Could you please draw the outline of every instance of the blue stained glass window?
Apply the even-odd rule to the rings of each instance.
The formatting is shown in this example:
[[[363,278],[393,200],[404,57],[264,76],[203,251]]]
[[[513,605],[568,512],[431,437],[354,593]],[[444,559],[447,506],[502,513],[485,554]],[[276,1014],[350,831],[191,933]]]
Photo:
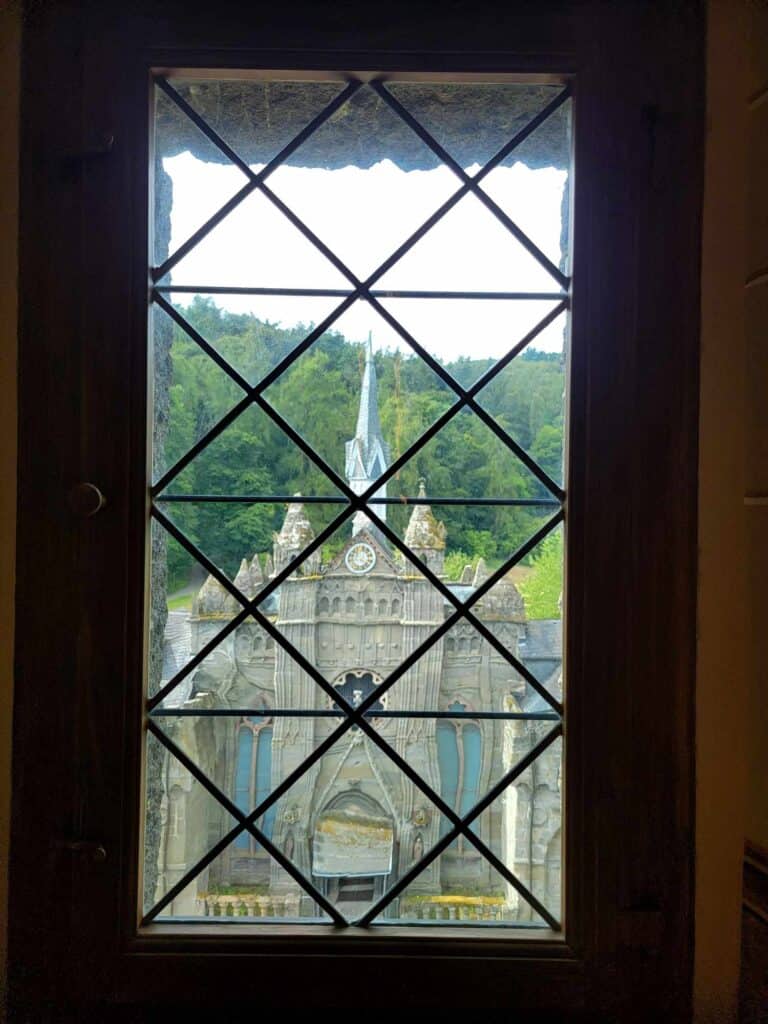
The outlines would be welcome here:
[[[234,789],[234,801],[238,808],[245,813],[249,813],[268,796],[271,790],[272,726],[265,726],[255,732],[249,725],[255,726],[264,721],[264,716],[252,716],[247,719],[248,725],[241,725],[238,730],[237,741],[237,756]],[[272,838],[276,808],[273,804],[265,813],[259,826],[268,838]],[[256,845],[249,833],[241,833],[234,842],[235,849],[242,850],[253,849]],[[257,744],[254,764],[254,744]]]
[[[440,721],[437,725],[437,737],[438,759],[441,783],[441,797],[451,807],[455,809],[459,784],[459,763],[457,739],[455,726],[450,722]],[[440,835],[444,836],[451,828],[451,824],[444,815],[440,823]]]
[[[251,803],[251,781],[254,735],[250,728],[240,726],[237,737],[237,754],[234,803],[242,811],[247,814],[253,809]],[[235,840],[235,848],[248,850],[250,846],[250,835],[246,832],[242,832]]]
[[[478,800],[481,768],[481,735],[479,727],[473,724],[465,724],[462,730],[463,746],[463,773],[461,797],[459,809],[459,814],[463,816],[471,810]],[[471,827],[473,831],[477,830],[478,821],[477,818]]]
[[[465,723],[459,732],[453,722],[442,721],[437,723],[437,743],[442,797],[446,803],[463,817],[478,802],[482,759],[482,741],[480,729],[475,723]],[[440,825],[440,835],[444,836],[451,828],[450,822],[443,815]],[[454,704],[448,710],[466,710],[464,705]],[[459,754],[459,737],[461,737],[461,758]],[[477,827],[476,821],[471,827],[474,832]]]
[[[267,798],[271,790],[272,730],[272,726],[262,728],[258,735],[258,744],[256,770],[256,789],[254,807]],[[262,817],[261,828],[267,838],[272,839],[273,829],[276,811],[276,804],[272,804]]]

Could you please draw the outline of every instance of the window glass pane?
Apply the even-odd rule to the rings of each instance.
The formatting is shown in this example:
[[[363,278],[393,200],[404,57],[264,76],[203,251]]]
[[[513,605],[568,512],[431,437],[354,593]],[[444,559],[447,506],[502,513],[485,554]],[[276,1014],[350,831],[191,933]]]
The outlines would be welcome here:
[[[151,256],[151,421],[144,920],[326,925],[410,923],[560,928],[563,886],[561,857],[564,526],[568,322],[570,101],[561,85],[387,81],[196,81],[156,83],[154,248]]]
[[[449,722],[437,722],[436,733],[438,760],[440,776],[440,794],[449,807],[455,809],[459,780],[459,753],[455,726]],[[450,822],[448,818],[441,816],[440,833],[441,837],[450,831]]]
[[[463,757],[463,763],[461,799],[458,810],[462,816],[468,813],[476,803],[479,796],[479,789],[482,751],[480,729],[471,723],[462,725]]]

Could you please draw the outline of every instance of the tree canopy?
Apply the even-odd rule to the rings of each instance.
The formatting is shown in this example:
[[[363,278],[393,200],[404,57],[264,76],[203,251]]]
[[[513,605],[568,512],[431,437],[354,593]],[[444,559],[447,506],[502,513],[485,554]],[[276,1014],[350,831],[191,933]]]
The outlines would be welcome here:
[[[170,493],[218,495],[338,495],[337,487],[262,410],[253,405],[225,428],[168,486]],[[344,444],[355,434],[363,359],[363,345],[332,330],[324,334],[263,392],[266,400],[338,475],[344,477]],[[390,497],[415,496],[422,477],[429,495],[480,498],[530,498],[550,496],[546,489],[497,435],[471,411],[462,410],[413,456],[387,484]],[[527,348],[478,394],[478,403],[555,481],[560,482],[562,461],[564,371],[560,355]],[[175,323],[172,340],[169,424],[162,465],[171,466],[244,396],[239,386]],[[456,401],[456,396],[419,356],[385,349],[375,353],[381,426],[393,460],[408,451],[425,430]],[[279,529],[285,513],[285,503],[222,504],[197,502],[168,504],[162,508],[214,563],[232,577],[243,558],[272,550],[272,532]],[[195,297],[181,314],[251,384],[258,382],[305,338],[313,326],[301,324],[287,329],[247,314],[227,312],[209,298]],[[451,575],[460,572],[459,562],[483,558],[491,565],[500,564],[548,518],[552,510],[501,506],[436,506],[433,510],[447,527],[447,562]],[[459,384],[467,387],[491,366],[494,360],[464,357],[442,364]],[[182,584],[191,564],[181,549],[171,543],[168,558],[172,587]],[[341,512],[343,504],[311,504],[306,508],[316,530]],[[411,509],[396,504],[387,508],[388,523],[403,537]],[[341,546],[350,531],[347,521],[331,539],[326,555]],[[551,582],[540,603],[552,613]],[[529,562],[535,568],[543,554],[534,552]]]

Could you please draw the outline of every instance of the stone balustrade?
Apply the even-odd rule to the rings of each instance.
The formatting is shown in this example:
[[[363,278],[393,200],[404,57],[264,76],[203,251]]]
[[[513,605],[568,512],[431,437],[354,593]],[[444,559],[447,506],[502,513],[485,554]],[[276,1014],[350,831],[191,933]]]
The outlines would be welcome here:
[[[296,919],[300,917],[300,899],[299,894],[274,895],[231,894],[202,894],[196,901],[200,915],[206,917],[242,917],[280,919],[291,918]]]
[[[401,900],[399,911],[402,920],[455,921],[504,921],[514,919],[514,909],[504,900],[485,897],[443,896]],[[296,894],[273,895],[235,894],[202,894],[196,901],[199,915],[205,917],[232,917],[262,919],[300,919],[300,896]]]
[[[497,921],[510,920],[513,915],[513,908],[502,900],[493,900],[486,897],[454,897],[438,896],[432,899],[424,898],[400,901],[400,917],[405,920],[475,921]]]

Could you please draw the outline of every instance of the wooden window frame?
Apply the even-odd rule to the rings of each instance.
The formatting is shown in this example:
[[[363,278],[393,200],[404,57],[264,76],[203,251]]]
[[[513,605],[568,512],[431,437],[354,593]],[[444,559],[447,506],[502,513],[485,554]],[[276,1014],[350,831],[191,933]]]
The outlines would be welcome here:
[[[692,969],[693,705],[695,655],[699,261],[703,134],[703,15],[700,5],[631,3],[592,7],[544,2],[503,13],[491,3],[398,5],[341,18],[321,5],[299,2],[267,12],[234,5],[211,12],[137,4],[120,13],[84,0],[29,5],[25,24],[21,194],[17,643],[10,921],[12,1005],[27,1013],[51,1006],[98,1014],[106,1006],[152,1017],[186,1006],[359,1006],[376,991],[380,1006],[500,1008],[677,1020],[689,1019]],[[566,841],[568,931],[564,942],[408,929],[309,937],[304,929],[268,929],[236,937],[222,924],[181,939],[170,925],[136,931],[141,689],[135,673],[143,658],[146,240],[148,70],[177,67],[438,70],[473,73],[573,73],[577,82],[574,320],[571,360],[567,665],[571,699],[568,715]],[[108,496],[106,509],[90,519],[77,514],[83,481],[92,481]]]

